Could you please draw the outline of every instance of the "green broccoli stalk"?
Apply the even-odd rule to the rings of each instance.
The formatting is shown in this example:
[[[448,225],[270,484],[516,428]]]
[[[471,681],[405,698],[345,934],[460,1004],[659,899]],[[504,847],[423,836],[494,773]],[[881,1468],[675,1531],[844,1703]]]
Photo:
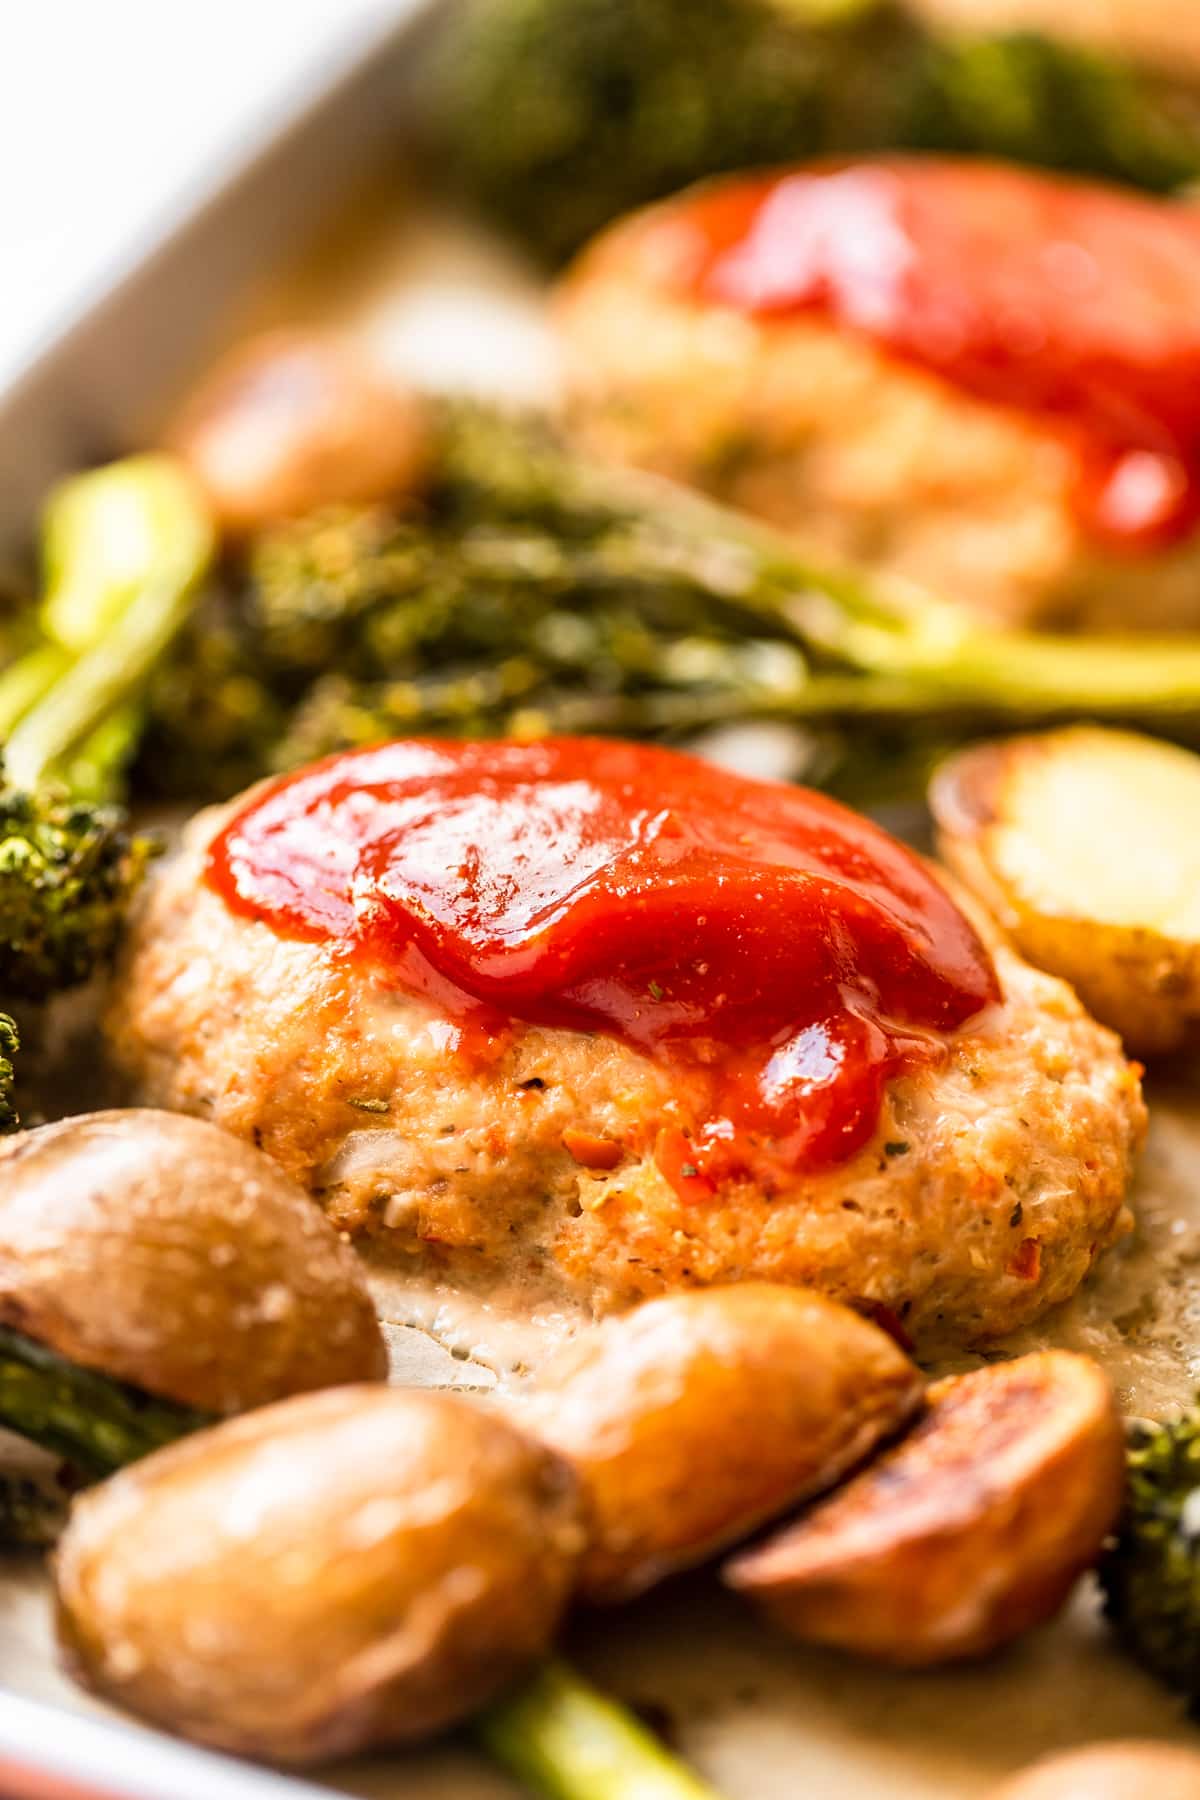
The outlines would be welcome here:
[[[888,148],[952,150],[1089,173],[1165,192],[1200,176],[1200,98],[1194,85],[1031,32],[940,35],[912,17],[902,0],[848,0],[837,7],[801,0],[607,0],[464,0],[448,31],[436,81],[445,151],[463,189],[501,224],[551,264],[563,260],[612,218],[707,175],[828,154]]]
[[[141,694],[154,667],[186,619],[214,551],[213,527],[194,482],[178,462],[164,455],[146,455],[113,464],[60,483],[46,504],[42,530],[44,593],[36,618],[42,641],[0,676],[0,719],[9,781],[26,790],[68,772],[71,757],[85,753],[95,733],[103,732],[111,761],[106,776],[92,779],[115,790],[120,776],[120,750],[132,747],[129,731],[113,733],[112,724]]]
[[[551,1661],[515,1693],[488,1708],[473,1725],[474,1736],[491,1755],[533,1793],[551,1800],[720,1800],[718,1796],[675,1758],[624,1708],[593,1689],[561,1661]]]
[[[167,457],[139,457],[68,480],[52,493],[43,521],[44,596],[36,611],[37,641],[0,675],[0,739],[4,739],[0,810],[0,996],[39,1002],[86,979],[112,955],[129,903],[156,845],[130,832],[124,811],[112,802],[141,727],[140,697],[150,672],[184,620],[212,552],[212,530],[193,484],[180,467]],[[12,1095],[11,1053],[17,1040],[11,1030],[0,1041],[0,1129],[18,1123]]]
[[[0,1426],[63,1459],[84,1479],[97,1480],[207,1424],[213,1419],[175,1402],[161,1399],[102,1373],[79,1366],[22,1333],[0,1325]]]
[[[1126,1503],[1115,1539],[1099,1569],[1107,1617],[1127,1651],[1166,1683],[1200,1704],[1200,1401],[1175,1420],[1164,1424],[1137,1424],[1130,1433]]]
[[[725,722],[776,718],[802,726],[811,756],[806,778],[846,790],[909,773],[914,785],[937,752],[972,735],[1083,715],[1135,724],[1183,739],[1200,739],[1200,639],[1068,640],[986,629],[938,599],[895,595],[880,581],[814,568],[787,538],[656,478],[603,469],[565,447],[549,428],[475,407],[445,409],[435,477],[419,517],[378,508],[330,512],[267,533],[250,547],[243,586],[200,614],[151,683],[149,732],[138,778],[194,797],[230,792],[263,774],[297,766],[326,753],[394,736],[602,733],[675,740]]]

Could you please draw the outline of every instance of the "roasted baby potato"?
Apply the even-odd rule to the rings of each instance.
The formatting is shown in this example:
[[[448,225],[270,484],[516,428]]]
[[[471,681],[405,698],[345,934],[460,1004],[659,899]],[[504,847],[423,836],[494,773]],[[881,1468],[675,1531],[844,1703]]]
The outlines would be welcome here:
[[[134,1109],[78,1115],[0,1142],[0,1321],[77,1365],[202,1412],[221,1414],[244,1410],[300,1391],[386,1376],[386,1349],[359,1262],[311,1200],[263,1154],[204,1121],[166,1112]]]
[[[287,331],[251,340],[222,361],[183,408],[170,436],[170,445],[191,467],[203,487],[221,527],[237,535],[329,505],[370,502],[407,494],[419,480],[426,456],[426,432],[416,399],[375,372],[347,345],[323,334]]]
[[[1200,1800],[1200,1753],[1151,1741],[1105,1742],[1044,1759],[1004,1783],[993,1795],[991,1800],[1151,1800]]]
[[[496,1414],[449,1395],[357,1386],[293,1399],[199,1434],[143,1460],[77,1500],[54,1562],[60,1635],[69,1664],[86,1686],[191,1739],[280,1763],[301,1764],[433,1733],[477,1709],[547,1647],[568,1595],[581,1536],[575,1479],[562,1461]]]
[[[652,1300],[576,1342],[543,1371],[524,1417],[536,1432],[569,1460],[582,1478],[589,1519],[589,1545],[580,1566],[580,1590],[596,1602],[626,1599],[675,1570],[701,1561],[800,1499],[827,1487],[909,1418],[920,1402],[923,1385],[919,1372],[888,1335],[847,1308],[812,1292],[748,1282]]]
[[[984,1654],[1052,1616],[1063,1604],[1080,1573],[1093,1562],[1120,1509],[1124,1471],[1123,1431],[1107,1379],[1095,1362],[1069,1352],[1046,1351],[940,1382],[929,1390],[925,1412],[908,1436],[807,1515],[728,1563],[724,1577],[796,1637],[863,1653],[897,1665],[921,1666]]]
[[[929,794],[943,858],[955,875],[985,903],[1022,953],[1037,965],[1071,982],[1095,1016],[1121,1033],[1131,1051],[1152,1056],[1200,1043],[1200,756],[1132,733],[1083,726],[978,746],[952,757],[935,775]]]

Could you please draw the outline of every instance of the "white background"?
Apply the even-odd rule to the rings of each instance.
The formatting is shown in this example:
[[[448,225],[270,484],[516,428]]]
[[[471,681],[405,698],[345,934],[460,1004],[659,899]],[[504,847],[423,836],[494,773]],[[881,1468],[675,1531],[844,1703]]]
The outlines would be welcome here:
[[[34,353],[165,230],[182,202],[214,185],[257,139],[267,135],[281,105],[342,62],[374,27],[408,9],[404,0],[0,0],[0,385],[9,382]]]

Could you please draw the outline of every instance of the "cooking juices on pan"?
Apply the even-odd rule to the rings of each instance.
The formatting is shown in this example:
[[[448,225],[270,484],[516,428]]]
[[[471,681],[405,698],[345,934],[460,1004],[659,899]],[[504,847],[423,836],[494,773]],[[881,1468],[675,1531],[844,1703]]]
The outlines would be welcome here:
[[[823,315],[980,398],[1058,421],[1078,454],[1077,504],[1088,529],[1118,549],[1152,548],[1181,536],[1200,521],[1200,223],[1196,210],[1084,182],[990,164],[897,158],[738,178],[706,187],[662,218],[662,268],[668,285],[763,318],[808,312]]]
[[[702,1199],[723,1176],[751,1170],[759,1180],[848,1158],[876,1129],[886,1080],[942,1056],[946,1034],[1000,996],[991,959],[969,923],[919,860],[872,824],[811,791],[730,776],[686,755],[603,740],[556,739],[533,744],[401,742],[335,757],[259,791],[212,843],[206,877],[230,907],[291,936],[325,941],[378,967],[399,986],[427,996],[457,1023],[459,1054],[487,1057],[505,1043],[512,1021],[609,1033],[686,1073],[687,1110],[669,1103],[655,1139],[658,1164],[681,1193]]]

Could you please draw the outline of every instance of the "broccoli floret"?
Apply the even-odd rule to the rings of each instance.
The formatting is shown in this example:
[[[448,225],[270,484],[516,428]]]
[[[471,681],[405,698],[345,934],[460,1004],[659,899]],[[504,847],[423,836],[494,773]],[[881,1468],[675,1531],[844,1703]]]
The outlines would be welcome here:
[[[1135,1425],[1130,1438],[1126,1503],[1115,1541],[1099,1569],[1107,1615],[1121,1641],[1134,1657],[1172,1687],[1200,1703],[1200,1406],[1200,1402],[1166,1425]]]
[[[139,884],[156,846],[150,838],[131,834],[121,808],[87,805],[51,788],[31,793],[0,787],[0,992],[7,998],[39,1000],[84,981],[107,960],[116,944],[130,897]]]
[[[20,1121],[15,1100],[15,1071],[13,1059],[19,1048],[19,1037],[15,1021],[8,1014],[0,1013],[0,1133],[7,1133],[16,1129]]]

